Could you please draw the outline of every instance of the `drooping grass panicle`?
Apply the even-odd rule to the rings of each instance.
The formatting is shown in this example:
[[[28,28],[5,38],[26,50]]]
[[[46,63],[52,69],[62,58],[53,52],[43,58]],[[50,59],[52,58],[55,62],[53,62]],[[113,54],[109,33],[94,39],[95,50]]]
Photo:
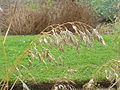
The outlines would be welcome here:
[[[99,41],[100,42],[104,45],[106,45],[104,40],[100,34],[99,35],[98,31],[91,26],[82,22],[74,21],[76,22],[68,22],[66,23],[53,25],[53,28],[52,25],[51,25],[41,32],[41,33],[46,35],[46,34],[50,35],[50,33],[53,40],[53,43],[58,47],[62,46],[61,45],[61,44],[65,44],[69,45],[71,43],[78,48],[80,48],[80,46],[79,42],[83,41],[87,46],[92,47],[92,41],[95,40]],[[74,38],[77,37],[74,35],[77,35],[78,39]],[[44,31],[47,29],[49,29],[48,31]],[[70,26],[72,27],[68,27],[68,25]],[[50,27],[52,28],[49,28]]]

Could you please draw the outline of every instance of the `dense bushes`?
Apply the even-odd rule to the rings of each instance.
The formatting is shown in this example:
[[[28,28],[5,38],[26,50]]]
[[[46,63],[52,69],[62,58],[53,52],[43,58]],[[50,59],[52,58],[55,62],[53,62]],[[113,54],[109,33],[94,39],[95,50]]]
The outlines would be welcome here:
[[[20,34],[25,34],[23,35],[30,34],[36,34],[40,32],[37,32],[41,29],[44,29],[41,27],[47,27],[44,25],[47,25],[46,21],[47,22],[46,18],[47,20],[46,15],[47,15],[45,10],[40,11],[36,10],[33,10],[29,8],[21,7],[22,8],[17,8],[15,14],[13,13],[13,9],[8,9],[8,10],[4,12],[2,22],[2,31],[5,33],[10,23],[10,20],[12,24],[10,29],[9,34],[15,35]],[[12,22],[11,20],[12,17]]]
[[[5,11],[4,12],[2,16],[2,31],[5,33],[9,25],[11,20],[10,20],[13,16],[12,23],[9,34],[13,35],[17,35],[17,34],[21,35],[21,34],[25,35],[30,34],[39,34],[43,29],[49,25],[54,24],[60,24],[71,21],[80,21],[90,25],[94,27],[95,27],[96,24],[95,19],[94,12],[89,5],[82,2],[79,5],[73,2],[69,1],[65,1],[61,2],[57,2],[53,3],[48,6],[48,4],[46,7],[42,7],[38,9],[33,9],[26,7],[17,8],[15,14],[13,14],[13,10],[15,9],[9,9]]]
[[[80,4],[72,3],[74,2],[69,2],[65,1],[67,2],[61,2],[57,3],[59,2],[53,3],[53,4],[50,10],[50,14],[51,18],[50,20],[52,20],[52,23],[63,23],[71,21],[79,21],[83,22],[92,26],[95,26],[95,19],[94,14],[95,14],[93,10],[91,9],[89,5],[82,2]]]

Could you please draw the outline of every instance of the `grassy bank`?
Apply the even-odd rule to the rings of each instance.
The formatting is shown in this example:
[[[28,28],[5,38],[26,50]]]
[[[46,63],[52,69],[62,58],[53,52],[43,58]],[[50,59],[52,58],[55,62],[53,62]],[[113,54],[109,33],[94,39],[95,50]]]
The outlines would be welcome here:
[[[14,81],[17,77],[15,76],[19,76],[21,72],[21,76],[22,80],[27,81],[32,81],[33,79],[30,75],[31,73],[37,82],[47,82],[59,80],[70,80],[81,81],[88,80],[94,77],[94,75],[100,66],[101,66],[107,62],[117,57],[117,51],[115,48],[115,47],[112,42],[114,40],[114,36],[110,35],[106,35],[108,36],[104,36],[107,46],[105,47],[101,44],[97,42],[94,42],[94,47],[92,48],[88,48],[86,45],[82,44],[81,52],[82,53],[78,54],[75,48],[66,46],[64,47],[65,49],[65,53],[59,51],[54,47],[51,48],[53,49],[50,49],[51,52],[59,63],[59,65],[56,65],[51,62],[48,62],[46,59],[46,63],[48,67],[47,69],[44,64],[38,60],[30,60],[32,61],[32,65],[30,65],[28,61],[30,58],[27,56],[24,58],[22,60],[19,64],[18,68],[20,72],[19,72],[16,70],[13,75],[11,79],[11,81]],[[4,56],[2,42],[3,38],[1,35],[0,40],[0,51],[1,49],[0,56],[0,60],[1,58],[0,65],[0,80],[2,79],[5,74],[5,68],[6,66],[9,67],[13,66],[13,63],[18,56],[28,47],[30,43],[36,36],[8,36],[7,39],[5,47],[6,49],[7,59],[7,64],[5,64],[6,62],[4,59]],[[104,79],[105,77],[104,73],[103,75],[104,70],[103,68],[103,72],[99,71],[102,72],[96,77],[99,79]],[[64,65],[61,64],[58,58],[59,56],[60,54],[64,63]],[[20,65],[24,65],[27,69],[24,68]],[[37,46],[39,46],[39,44],[41,43],[37,42]]]

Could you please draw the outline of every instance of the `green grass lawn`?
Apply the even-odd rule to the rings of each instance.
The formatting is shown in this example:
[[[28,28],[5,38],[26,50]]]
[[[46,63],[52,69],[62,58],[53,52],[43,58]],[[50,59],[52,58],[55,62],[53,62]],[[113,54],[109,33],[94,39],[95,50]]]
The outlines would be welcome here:
[[[112,59],[117,57],[118,54],[116,49],[112,42],[114,38],[114,36],[110,35],[112,36],[104,36],[107,46],[105,48],[101,43],[97,42],[94,42],[94,47],[92,48],[88,48],[86,45],[82,44],[81,53],[79,54],[76,52],[75,47],[73,47],[65,46],[65,53],[63,53],[59,51],[54,47],[50,50],[51,52],[54,56],[57,59],[60,54],[64,62],[64,66],[62,65],[55,65],[54,63],[46,61],[48,68],[46,68],[44,64],[41,62],[37,60],[32,60],[33,64],[31,67],[28,63],[28,57],[23,58],[19,65],[19,67],[18,67],[20,71],[23,76],[22,79],[25,81],[32,81],[32,78],[27,74],[30,73],[31,73],[38,82],[50,82],[58,80],[67,80],[82,81],[91,79],[92,77],[98,69],[101,66]],[[6,48],[7,59],[8,65],[5,64],[3,49],[2,42],[3,38],[1,35],[0,40],[0,80],[1,80],[5,74],[5,67],[8,66],[8,67],[13,66],[13,63],[20,54],[28,47],[30,43],[36,36],[8,36],[7,39],[5,46]],[[13,77],[12,76],[11,81],[15,80],[16,78],[14,75],[20,75],[16,72],[18,71],[15,71]],[[102,73],[96,78],[100,79],[104,79],[104,75]],[[20,66],[20,65],[24,65],[28,70],[26,70]],[[69,72],[67,71],[71,69],[75,70],[75,72]],[[38,41],[37,43],[38,47],[40,43]],[[59,60],[58,61],[60,64]]]

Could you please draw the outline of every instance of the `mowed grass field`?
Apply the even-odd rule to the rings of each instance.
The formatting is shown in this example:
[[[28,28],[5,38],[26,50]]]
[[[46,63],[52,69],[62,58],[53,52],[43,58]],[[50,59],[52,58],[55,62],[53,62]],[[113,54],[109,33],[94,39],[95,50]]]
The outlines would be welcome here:
[[[31,65],[29,65],[28,61],[30,58],[26,56],[22,60],[19,64],[18,68],[19,70],[19,72],[16,70],[10,80],[13,81],[18,77],[15,76],[19,76],[23,79],[21,80],[28,81],[33,81],[32,77],[28,74],[32,74],[32,75],[37,82],[53,82],[57,80],[66,80],[83,81],[89,80],[94,77],[96,76],[98,80],[100,80],[105,79],[104,68],[102,72],[100,71],[99,75],[98,76],[94,75],[99,69],[99,68],[107,62],[116,58],[117,58],[118,54],[116,46],[113,42],[114,38],[114,36],[110,35],[107,35],[103,36],[106,42],[107,46],[103,46],[102,44],[98,42],[94,42],[94,46],[93,48],[89,48],[85,45],[82,42],[81,46],[81,50],[79,55],[74,47],[64,46],[65,50],[65,53],[61,52],[56,49],[56,47],[52,47],[50,50],[53,55],[59,63],[59,65],[55,65],[55,64],[46,60],[46,61],[48,68],[41,62],[38,60],[31,60],[33,64]],[[6,72],[6,67],[10,67],[13,66],[13,62],[29,47],[30,43],[36,36],[24,36],[20,35],[22,36],[8,36],[6,42],[5,47],[7,59],[5,61],[4,51],[3,53],[4,49],[2,44],[3,38],[3,36],[0,36],[0,80],[3,78]],[[61,65],[61,64],[58,58],[61,55],[63,62],[64,60],[64,65]],[[26,69],[20,66],[23,65],[27,68],[28,69]],[[38,41],[36,45],[40,46],[38,45],[40,44]],[[20,72],[22,75],[20,76]]]

